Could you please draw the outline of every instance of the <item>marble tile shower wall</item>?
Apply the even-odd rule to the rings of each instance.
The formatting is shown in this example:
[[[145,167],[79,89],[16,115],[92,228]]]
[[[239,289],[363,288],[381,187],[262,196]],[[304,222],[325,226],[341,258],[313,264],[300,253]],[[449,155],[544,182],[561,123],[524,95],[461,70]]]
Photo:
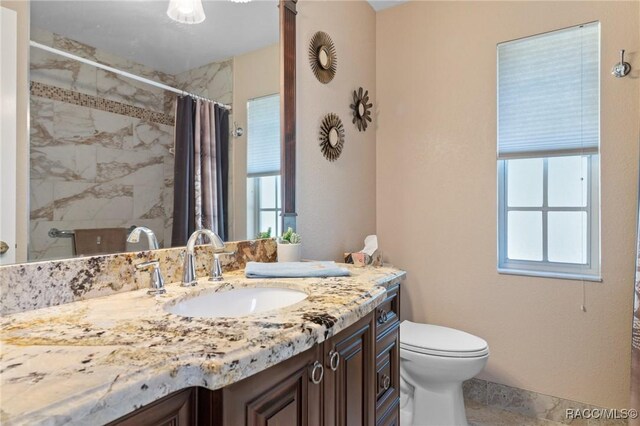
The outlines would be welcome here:
[[[183,90],[196,93],[207,98],[212,99],[225,104],[231,104],[233,100],[233,59],[224,61],[211,63],[182,73],[175,76],[177,86]]]
[[[173,126],[130,116],[125,112],[115,113],[40,96],[31,96],[30,235],[29,260],[66,258],[73,255],[72,240],[62,238],[54,239],[47,236],[50,228],[71,229],[110,227],[148,226],[153,229],[164,246],[170,246],[173,202],[173,173],[174,159],[169,150],[173,143]],[[173,102],[175,94],[38,49],[31,49],[31,81],[91,96],[173,116]],[[213,63],[175,76],[160,72],[52,33],[34,28],[30,33],[33,40],[173,86],[183,87],[198,94],[230,103],[233,81],[231,60],[219,64]],[[145,246],[128,248],[140,250]]]

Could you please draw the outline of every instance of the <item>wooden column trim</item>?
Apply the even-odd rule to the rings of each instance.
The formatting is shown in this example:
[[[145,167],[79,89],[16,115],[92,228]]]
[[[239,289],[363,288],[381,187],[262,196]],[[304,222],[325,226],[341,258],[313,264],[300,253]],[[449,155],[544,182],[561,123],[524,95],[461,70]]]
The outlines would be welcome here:
[[[290,227],[296,230],[296,205],[295,201],[296,195],[296,13],[296,6],[297,0],[279,0],[280,28],[280,55],[281,131],[281,153],[282,217],[283,231]]]

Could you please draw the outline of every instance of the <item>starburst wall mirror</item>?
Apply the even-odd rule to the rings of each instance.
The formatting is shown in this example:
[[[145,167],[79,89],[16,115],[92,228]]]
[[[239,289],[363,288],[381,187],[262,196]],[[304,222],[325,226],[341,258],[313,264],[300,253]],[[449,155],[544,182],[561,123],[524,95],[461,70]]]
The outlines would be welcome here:
[[[350,106],[353,112],[353,118],[352,122],[356,125],[359,131],[366,131],[368,124],[372,121],[371,116],[371,109],[373,104],[369,102],[369,97],[368,90],[365,91],[361,86],[357,91],[353,90],[353,102]]]
[[[311,68],[315,76],[321,83],[326,84],[330,82],[335,76],[337,69],[337,58],[335,46],[331,38],[327,33],[320,31],[315,33],[310,42],[309,49],[309,59]]]

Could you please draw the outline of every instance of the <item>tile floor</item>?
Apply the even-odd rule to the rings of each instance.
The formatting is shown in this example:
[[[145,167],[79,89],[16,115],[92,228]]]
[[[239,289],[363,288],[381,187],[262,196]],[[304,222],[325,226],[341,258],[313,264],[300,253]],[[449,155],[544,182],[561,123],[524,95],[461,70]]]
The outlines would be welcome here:
[[[466,401],[466,409],[467,419],[470,426],[542,426],[561,425],[561,423],[543,419],[536,419],[496,408],[485,406],[477,402],[471,401]]]

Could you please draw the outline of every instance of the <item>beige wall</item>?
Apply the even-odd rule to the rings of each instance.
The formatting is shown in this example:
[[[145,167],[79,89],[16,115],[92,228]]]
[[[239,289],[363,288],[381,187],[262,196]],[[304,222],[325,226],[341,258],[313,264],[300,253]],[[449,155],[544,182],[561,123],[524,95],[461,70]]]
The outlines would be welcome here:
[[[232,171],[231,184],[233,189],[231,193],[233,198],[230,202],[232,208],[229,215],[233,223],[230,224],[231,236],[231,241],[255,237],[255,235],[247,235],[247,180],[246,176],[247,164],[247,101],[250,99],[279,93],[280,87],[280,81],[279,72],[280,60],[279,43],[258,50],[234,57],[233,70],[233,120],[245,130],[242,137],[232,137]]]
[[[17,59],[18,63],[17,76],[17,148],[16,152],[17,166],[16,192],[17,196],[16,209],[16,262],[26,262],[27,258],[28,232],[28,224],[29,216],[28,209],[29,177],[28,173],[29,167],[29,78],[28,70],[29,64],[29,40],[30,6],[28,1],[6,1],[2,0],[0,5],[16,11],[17,15],[18,33]]]
[[[352,91],[361,86],[369,91],[375,105],[375,13],[366,1],[318,1],[302,0],[298,3],[297,26],[297,194],[298,229],[303,239],[302,255],[306,258],[330,260],[341,259],[343,251],[361,250],[365,236],[375,232],[375,161],[376,155],[374,126],[370,126],[366,132],[359,132],[352,122],[351,109]],[[337,74],[329,84],[325,85],[317,81],[310,68],[307,50],[309,41],[316,31],[325,31],[333,38],[337,52]],[[330,162],[323,157],[318,142],[318,132],[322,118],[329,112],[338,113],[345,127],[345,145],[341,156],[336,162]]]
[[[377,166],[377,230],[388,260],[408,271],[403,308],[406,318],[460,328],[485,338],[490,344],[491,356],[482,378],[556,396],[611,407],[628,407],[632,295],[634,272],[634,248],[638,182],[639,82],[640,59],[638,2],[412,2],[377,14],[377,91],[378,99]],[[585,283],[587,312],[581,312],[583,283],[574,281],[499,275],[496,271],[496,43],[503,41],[599,19],[602,25],[601,131],[602,265],[603,283]],[[632,78],[614,79],[610,71],[622,48],[626,48],[635,68]]]

